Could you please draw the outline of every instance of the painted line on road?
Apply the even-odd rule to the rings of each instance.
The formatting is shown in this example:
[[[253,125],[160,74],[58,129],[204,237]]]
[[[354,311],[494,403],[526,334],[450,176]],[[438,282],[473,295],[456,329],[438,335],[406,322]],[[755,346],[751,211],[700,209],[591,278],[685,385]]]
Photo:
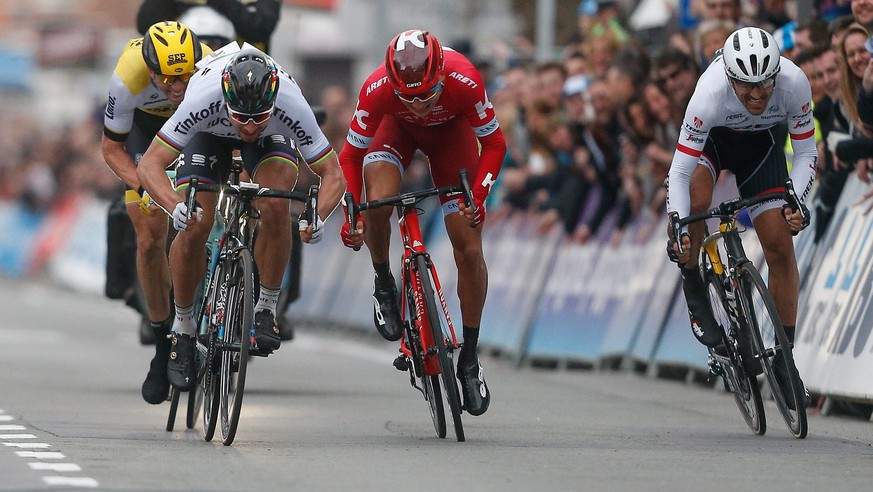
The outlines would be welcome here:
[[[0,437],[0,441],[6,447],[12,447],[22,449],[44,449],[52,447],[49,443],[27,441],[37,439],[36,435],[24,432],[28,430],[25,425],[17,424],[0,424]],[[42,480],[48,485],[66,487],[95,488],[99,486],[98,481],[90,477],[75,477],[60,475],[42,475]],[[77,463],[59,462],[29,461],[28,465],[32,470],[44,472],[52,472],[60,474],[82,472],[81,468]],[[56,451],[15,451],[16,455],[22,458],[34,460],[57,460],[64,459],[66,455]],[[0,408],[0,422],[13,422],[15,418],[7,414]]]

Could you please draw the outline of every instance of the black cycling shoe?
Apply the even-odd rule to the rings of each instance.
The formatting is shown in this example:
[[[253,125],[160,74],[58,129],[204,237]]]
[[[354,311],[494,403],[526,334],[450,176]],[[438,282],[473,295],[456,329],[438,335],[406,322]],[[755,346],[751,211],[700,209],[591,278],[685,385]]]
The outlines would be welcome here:
[[[774,358],[773,368],[775,377],[780,387],[784,387],[787,379],[787,368],[784,367],[784,360],[780,357]],[[804,408],[809,408],[813,402],[810,394],[801,378],[800,383],[803,392],[802,401]],[[796,410],[793,398],[786,398],[786,406],[791,410]]]
[[[377,277],[375,281],[375,286],[373,295],[374,303],[374,322],[379,333],[388,341],[396,341],[401,338],[403,329],[403,324],[400,317],[400,312],[398,304],[398,293],[393,277],[388,281],[381,280]]]
[[[169,326],[164,322],[159,328],[154,328],[149,325],[149,330],[153,332],[153,336],[155,340],[156,352],[150,364],[150,369],[144,382],[142,385],[141,392],[145,401],[150,404],[159,404],[166,400],[169,393],[170,385],[167,375],[168,362],[171,349],[171,342],[169,338]]]
[[[267,356],[280,347],[281,343],[280,332],[273,313],[266,309],[263,309],[255,314],[255,345],[252,355]]]
[[[464,408],[470,415],[477,416],[483,414],[488,409],[490,402],[490,392],[484,379],[484,372],[477,356],[474,355],[469,362],[465,362],[466,358],[462,354],[459,358],[457,370],[457,377],[461,383],[461,387],[464,399]]]
[[[195,355],[196,345],[194,337],[185,334],[173,333],[171,341],[171,348],[167,370],[167,377],[170,383],[175,388],[180,391],[189,391],[194,388],[196,381],[196,371],[197,367]]]
[[[707,294],[707,289],[697,271],[682,268],[683,289],[686,300],[693,333],[699,342],[709,347],[716,347],[723,342],[723,330],[714,318]]]

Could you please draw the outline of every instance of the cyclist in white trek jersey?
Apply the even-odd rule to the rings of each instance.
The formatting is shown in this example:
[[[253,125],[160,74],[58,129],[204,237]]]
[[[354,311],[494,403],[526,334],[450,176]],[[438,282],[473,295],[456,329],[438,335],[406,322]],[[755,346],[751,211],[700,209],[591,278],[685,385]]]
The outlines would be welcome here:
[[[778,47],[770,34],[758,28],[745,27],[729,35],[721,52],[700,78],[687,108],[668,178],[667,213],[676,212],[680,218],[707,210],[711,204],[714,185],[721,170],[729,170],[735,175],[740,196],[744,198],[782,190],[789,174],[783,148],[787,131],[794,151],[794,160],[790,175],[801,204],[807,196],[814,180],[817,158],[809,81],[799,67],[786,58],[781,58]],[[764,251],[770,274],[769,288],[790,341],[794,339],[799,287],[799,277],[792,237],[809,224],[808,210],[792,210],[781,200],[774,200],[752,207],[749,212]],[[722,330],[714,319],[703,282],[697,270],[698,255],[703,236],[703,224],[699,222],[689,226],[681,235],[682,253],[675,244],[667,244],[670,257],[680,265],[693,333],[705,346],[716,347],[722,343]]]

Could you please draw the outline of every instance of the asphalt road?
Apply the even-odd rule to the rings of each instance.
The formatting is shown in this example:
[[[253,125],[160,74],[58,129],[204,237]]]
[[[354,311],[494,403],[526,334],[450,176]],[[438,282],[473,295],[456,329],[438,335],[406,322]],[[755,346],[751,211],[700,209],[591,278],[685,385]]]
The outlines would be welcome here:
[[[180,413],[174,432],[165,432],[168,404],[152,406],[141,401],[140,389],[153,349],[138,344],[136,315],[118,302],[71,293],[40,284],[0,280],[0,490],[69,490],[89,487],[101,490],[379,490],[549,491],[553,490],[614,491],[865,490],[873,478],[873,424],[843,417],[811,416],[807,440],[794,440],[768,402],[768,433],[762,437],[751,435],[729,395],[706,388],[619,372],[563,372],[517,368],[502,359],[483,359],[493,398],[491,409],[481,417],[463,416],[467,442],[435,436],[425,402],[392,365],[396,344],[319,327],[301,327],[296,338],[267,359],[255,359],[250,368],[239,431],[232,447],[203,441],[200,422],[189,431]]]

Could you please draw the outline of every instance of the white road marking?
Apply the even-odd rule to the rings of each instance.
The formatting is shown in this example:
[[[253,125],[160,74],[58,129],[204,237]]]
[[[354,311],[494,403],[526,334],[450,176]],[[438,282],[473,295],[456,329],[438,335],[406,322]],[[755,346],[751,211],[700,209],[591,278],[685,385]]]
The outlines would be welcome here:
[[[26,458],[45,459],[60,459],[65,458],[65,455],[59,452],[43,451],[16,451],[16,455],[20,457]]]
[[[47,476],[42,478],[48,485],[69,486],[74,487],[87,487],[94,488],[98,487],[98,482],[92,478],[86,477],[74,477],[52,476]]]
[[[81,471],[81,467],[79,465],[72,463],[54,463],[32,462],[28,464],[32,469],[45,471],[66,472],[77,472]]]
[[[0,434],[0,441],[14,441],[12,442],[2,442],[3,446],[24,449],[44,449],[52,447],[49,443],[31,442],[20,442],[25,440],[36,439],[36,435],[25,433],[10,433],[8,434]],[[56,486],[96,488],[99,484],[95,479],[88,477],[73,477],[54,475],[41,477],[46,484]],[[81,466],[74,463],[33,461],[27,464],[33,470],[59,473],[72,472],[82,472]],[[22,458],[41,460],[57,460],[64,459],[66,455],[56,451],[16,451],[16,455]],[[0,432],[27,431],[26,426],[18,424],[0,424]],[[0,421],[9,422],[15,420],[12,416],[6,415],[0,408]]]

